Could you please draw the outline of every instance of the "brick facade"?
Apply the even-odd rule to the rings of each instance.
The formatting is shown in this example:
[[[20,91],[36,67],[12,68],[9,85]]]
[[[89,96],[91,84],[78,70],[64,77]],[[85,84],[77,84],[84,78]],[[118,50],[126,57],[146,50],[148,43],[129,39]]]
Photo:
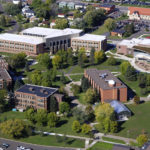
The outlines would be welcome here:
[[[93,89],[96,89],[100,96],[101,102],[105,102],[107,100],[117,100],[122,102],[126,102],[127,100],[127,88],[120,80],[113,76],[110,72],[105,70],[101,71],[96,69],[87,69],[89,70],[85,70],[84,73],[85,78],[87,78]],[[109,85],[108,81],[110,80],[116,81],[114,85]],[[106,73],[107,75],[106,79],[105,76],[103,79],[99,77],[101,73],[102,74],[103,74]]]

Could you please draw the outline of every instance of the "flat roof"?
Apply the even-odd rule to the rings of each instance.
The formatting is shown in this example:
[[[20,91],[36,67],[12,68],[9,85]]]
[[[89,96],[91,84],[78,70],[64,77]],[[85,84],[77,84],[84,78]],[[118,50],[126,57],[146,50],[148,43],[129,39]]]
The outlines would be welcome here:
[[[142,38],[134,38],[130,40],[123,40],[117,45],[126,45],[128,48],[132,48],[134,46],[142,45],[145,46],[143,45],[147,46],[145,45],[150,46],[150,39]]]
[[[44,39],[40,37],[34,37],[23,35],[13,34],[7,33],[3,33],[5,34],[0,34],[0,40],[4,40],[18,42],[26,43],[31,44],[39,44],[44,43]]]
[[[106,39],[106,36],[100,35],[86,34],[83,35],[83,36],[72,38],[73,39],[83,40],[90,41],[99,41],[97,42],[102,41]]]
[[[21,33],[27,33],[25,34],[29,33],[27,34],[41,35],[47,37],[45,38],[49,38],[61,36],[75,34],[80,33],[84,30],[74,29],[67,28],[63,30],[55,29],[48,28],[38,27],[32,27],[34,28],[29,28],[22,31]]]
[[[41,97],[48,97],[52,95],[53,94],[59,90],[57,88],[47,87],[35,85],[27,84],[25,85],[24,85],[20,88],[17,90],[16,91],[16,92],[20,92],[24,93],[31,94]]]
[[[126,87],[124,83],[123,85],[123,82],[122,82],[109,71],[107,70],[103,70],[91,69],[87,69],[86,72],[87,75],[91,77],[89,78],[92,78],[97,85],[101,88],[105,90],[109,89],[118,88],[124,88]],[[109,85],[109,82],[113,83],[112,82],[112,80],[115,85],[114,87],[110,87]],[[122,84],[120,86],[116,86],[117,83],[118,83]]]

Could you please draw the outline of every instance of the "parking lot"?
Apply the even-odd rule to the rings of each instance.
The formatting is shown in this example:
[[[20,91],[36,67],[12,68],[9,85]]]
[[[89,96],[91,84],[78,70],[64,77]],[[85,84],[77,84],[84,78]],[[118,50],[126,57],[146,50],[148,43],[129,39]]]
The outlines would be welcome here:
[[[17,150],[17,146],[23,146],[27,148],[32,148],[34,150],[76,150],[72,148],[61,148],[57,147],[59,148],[55,147],[41,146],[36,145],[32,144],[25,144],[27,143],[13,141],[4,139],[0,139],[0,145],[2,145],[2,143],[6,143],[10,145],[7,149],[4,150]]]

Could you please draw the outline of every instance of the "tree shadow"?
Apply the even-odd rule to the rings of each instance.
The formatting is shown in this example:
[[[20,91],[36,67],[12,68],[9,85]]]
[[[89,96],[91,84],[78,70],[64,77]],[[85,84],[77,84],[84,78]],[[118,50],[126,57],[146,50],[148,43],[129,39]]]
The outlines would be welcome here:
[[[76,139],[72,139],[72,140],[67,141],[67,144],[71,145],[75,140]]]
[[[68,122],[68,120],[60,120],[58,124],[56,126],[57,128],[60,127]]]

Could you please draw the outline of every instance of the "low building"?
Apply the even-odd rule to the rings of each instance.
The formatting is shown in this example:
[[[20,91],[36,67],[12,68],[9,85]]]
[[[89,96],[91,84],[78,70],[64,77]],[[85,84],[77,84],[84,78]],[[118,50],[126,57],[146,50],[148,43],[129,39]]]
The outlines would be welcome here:
[[[92,47],[93,48],[96,50],[104,50],[104,52],[107,48],[107,41],[106,36],[97,35],[87,34],[82,35],[84,36],[76,37],[71,39],[71,48],[72,46],[73,50],[77,50],[79,47],[79,49],[81,48],[85,48],[85,49],[87,53],[91,51]]]
[[[60,12],[57,16],[59,17],[57,18],[65,18],[65,14],[61,13]]]
[[[0,57],[0,68],[8,70],[9,69],[9,65],[8,64],[4,58]]]
[[[85,4],[81,3],[76,3],[75,5],[75,9],[81,9],[85,8]]]
[[[65,2],[63,1],[59,3],[59,8],[62,8],[67,7],[67,2]]]
[[[112,74],[111,73],[110,71],[106,70],[88,69],[84,71],[84,75],[86,79],[87,78],[93,89],[97,90],[100,96],[100,99],[102,103],[108,100],[117,100],[122,102],[126,102],[127,100],[127,86]]]
[[[104,3],[106,4],[102,4],[100,5],[96,4],[92,5],[97,9],[101,9],[100,8],[105,10],[107,12],[105,13],[110,13],[114,11],[115,9],[115,5],[108,4]]]
[[[40,37],[34,37],[22,35],[13,34],[5,33],[4,34],[0,34],[0,52],[17,53],[23,52],[27,54],[28,55],[35,56],[39,54],[44,52],[44,39]]]
[[[10,87],[12,83],[12,79],[10,75],[9,74],[6,69],[0,68],[0,89],[4,88],[6,86]]]
[[[139,51],[143,52],[150,53],[150,39],[140,38],[134,38],[130,40],[122,40],[122,41],[118,43],[116,47],[117,47],[117,53],[125,55],[133,55],[134,51]]]
[[[109,101],[105,101],[111,105],[111,107],[113,107],[115,112],[117,116],[118,121],[123,121],[128,120],[129,117],[131,117],[131,111],[122,103],[116,100],[107,100]]]
[[[150,8],[146,8],[136,7],[129,7],[128,9],[128,13],[129,19],[134,20],[150,20]]]
[[[15,104],[17,109],[24,109],[24,110],[28,107],[32,107],[36,109],[42,109],[49,110],[50,106],[50,97],[53,96],[55,97],[58,102],[58,103],[62,101],[62,95],[56,94],[58,91],[58,89],[56,88],[46,87],[34,85],[27,84],[23,86],[22,87],[15,91]]]
[[[73,10],[75,9],[75,3],[74,2],[71,2],[67,3],[67,5],[68,9]]]
[[[125,32],[125,30],[121,29],[116,29],[111,32],[111,36],[117,36],[122,38]]]

